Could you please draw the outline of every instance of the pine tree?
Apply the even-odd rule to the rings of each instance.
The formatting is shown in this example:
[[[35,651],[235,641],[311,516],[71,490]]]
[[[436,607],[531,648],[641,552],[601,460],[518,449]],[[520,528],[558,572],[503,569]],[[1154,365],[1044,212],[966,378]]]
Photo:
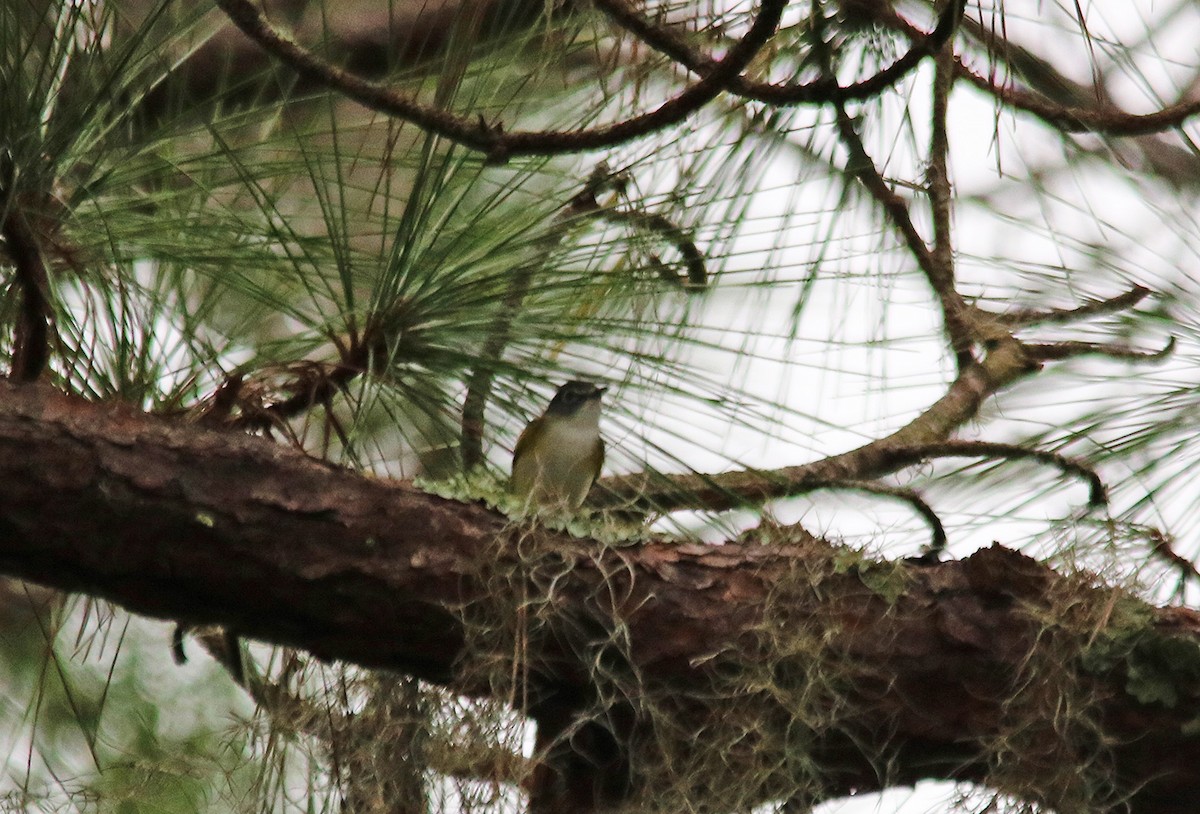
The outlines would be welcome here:
[[[1194,4],[1051,6],[761,0],[746,4],[388,4],[20,0],[0,6],[0,495],[2,808],[6,810],[459,812],[788,811],[931,780],[956,784],[943,810],[1191,813],[1200,794],[1200,615],[1195,609],[1196,309],[1196,84]],[[521,429],[567,379],[605,383],[606,467],[579,514],[529,514],[506,492],[511,450]]]

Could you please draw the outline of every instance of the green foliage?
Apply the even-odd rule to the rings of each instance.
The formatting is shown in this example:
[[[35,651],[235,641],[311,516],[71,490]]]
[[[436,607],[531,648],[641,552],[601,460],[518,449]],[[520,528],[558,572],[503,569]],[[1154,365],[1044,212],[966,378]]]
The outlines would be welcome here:
[[[1180,688],[1184,687],[1189,695],[1195,694],[1197,685],[1200,680],[1200,649],[1194,641],[1180,636],[1160,636],[1141,641],[1132,651],[1127,661],[1128,677],[1126,688],[1129,693],[1143,703],[1157,702],[1173,708],[1179,701]]]
[[[1191,638],[1162,632],[1152,627],[1153,616],[1149,606],[1134,597],[1127,597],[1116,605],[1109,625],[1097,633],[1093,642],[1081,655],[1081,664],[1086,672],[1100,674],[1115,670],[1124,671],[1126,691],[1140,702],[1175,707],[1183,694],[1190,698],[1200,690],[1200,649]]]

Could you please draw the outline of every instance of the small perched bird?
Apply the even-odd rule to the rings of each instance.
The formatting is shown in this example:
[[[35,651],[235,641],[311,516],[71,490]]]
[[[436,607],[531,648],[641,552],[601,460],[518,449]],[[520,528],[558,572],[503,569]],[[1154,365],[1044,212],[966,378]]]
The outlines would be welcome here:
[[[599,431],[600,403],[606,388],[584,381],[570,381],[559,388],[542,416],[531,421],[519,437],[514,451],[510,491],[522,500],[526,509],[533,508],[562,511],[578,509],[600,473],[604,458],[604,444]]]

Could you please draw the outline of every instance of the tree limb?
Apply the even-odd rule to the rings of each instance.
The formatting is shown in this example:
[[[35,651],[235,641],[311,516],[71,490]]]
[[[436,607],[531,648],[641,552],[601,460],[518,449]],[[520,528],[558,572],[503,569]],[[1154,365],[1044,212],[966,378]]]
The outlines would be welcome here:
[[[1065,309],[1014,309],[998,314],[991,314],[992,318],[1011,328],[1019,328],[1037,325],[1060,324],[1068,324],[1094,316],[1113,313],[1132,308],[1150,295],[1151,290],[1139,285],[1134,285],[1127,291],[1109,298],[1089,301],[1073,308]]]
[[[1187,733],[1200,712],[1200,615],[1184,609],[1155,609],[1085,578],[1067,578],[998,545],[961,561],[916,567],[863,561],[846,569],[844,553],[793,528],[774,541],[732,541],[723,546],[651,543],[615,549],[535,527],[520,528],[483,506],[453,502],[318,462],[263,439],[147,416],[125,405],[88,403],[38,385],[0,384],[0,571],[37,582],[103,597],[147,615],[234,626],[248,636],[307,649],[319,656],[398,670],[472,694],[496,691],[482,676],[497,665],[530,683],[528,709],[544,732],[569,734],[545,755],[545,771],[564,782],[533,784],[538,811],[574,801],[577,812],[667,792],[640,771],[694,751],[695,737],[751,739],[769,758],[803,730],[807,765],[820,768],[822,798],[936,777],[1006,784],[992,760],[998,748],[1019,766],[1024,794],[1063,807],[1081,790],[1075,779],[1099,773],[1134,814],[1185,814],[1200,793],[1200,739]],[[746,802],[789,798],[802,783],[777,759],[770,774],[755,770],[757,755],[730,747],[719,774],[679,777],[681,795],[736,788]],[[505,623],[534,616],[515,652],[493,636],[472,639],[469,621],[490,618]],[[598,695],[596,665],[609,665],[603,681],[629,675],[639,693],[609,697],[602,716],[586,717]],[[599,764],[585,744],[639,754],[636,761]],[[1086,706],[1078,719],[1028,717],[1031,710],[1060,709],[1067,702]],[[614,764],[633,772],[622,786],[608,773]],[[516,595],[539,596],[541,605],[513,604]],[[730,733],[724,728],[748,719],[755,729]],[[802,677],[788,701],[787,675]]]
[[[935,54],[952,36],[965,8],[964,0],[954,0],[945,4],[933,31],[922,37],[915,37],[909,51],[872,76],[849,85],[839,86],[834,76],[824,76],[810,82],[773,84],[738,76],[730,81],[728,91],[745,98],[781,106],[838,102],[872,98],[910,73],[925,57]],[[716,61],[692,48],[686,37],[670,26],[654,24],[640,14],[625,0],[595,0],[595,4],[615,22],[652,47],[694,72],[704,76],[716,67]]]

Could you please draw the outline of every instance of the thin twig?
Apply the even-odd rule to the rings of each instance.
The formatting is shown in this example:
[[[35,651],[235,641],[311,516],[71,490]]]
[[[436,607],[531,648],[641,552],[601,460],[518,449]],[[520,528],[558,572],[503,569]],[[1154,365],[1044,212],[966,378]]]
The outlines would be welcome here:
[[[191,633],[209,655],[228,672],[233,681],[244,688],[259,700],[256,695],[261,681],[256,674],[247,675],[240,643],[236,635],[227,628],[209,627],[194,629],[183,623],[177,623],[173,629],[171,647],[174,663],[181,665],[188,661],[185,646],[185,635]]]
[[[813,491],[825,489],[834,490],[849,490],[889,497],[905,502],[919,515],[923,518],[930,528],[931,538],[925,550],[926,555],[935,557],[946,548],[947,538],[944,526],[936,513],[923,498],[915,491],[904,487],[892,486],[872,481],[859,481],[849,480],[817,485],[803,491]]]
[[[286,685],[296,666],[285,666],[282,679],[270,680],[254,671],[247,673],[244,680],[238,682],[258,706],[290,730],[298,729],[327,745],[346,736],[360,726],[362,715],[349,715],[329,704],[320,704],[291,691]],[[461,744],[446,743],[430,749],[431,768],[438,773],[466,780],[500,782],[518,784],[530,774],[532,763],[528,758],[498,746],[470,744],[464,749]],[[195,632],[195,637],[212,658],[232,673],[227,643],[223,634],[216,629]],[[182,651],[185,625],[176,625],[172,646],[177,664],[185,662],[187,657]],[[293,659],[299,667],[299,657],[288,655],[289,665]]]
[[[528,264],[512,272],[508,289],[501,302],[501,306],[477,357],[477,361],[467,379],[467,391],[464,399],[461,424],[461,454],[463,470],[468,472],[483,462],[483,439],[485,432],[485,412],[495,378],[495,366],[511,339],[511,326],[529,290],[536,265]]]
[[[234,372],[225,378],[215,391],[193,414],[195,422],[211,426],[221,426],[227,424],[239,402],[244,381],[244,374],[240,372]]]
[[[965,7],[965,0],[954,0],[946,4],[933,31],[914,41],[909,51],[885,68],[868,78],[846,86],[840,86],[833,77],[826,75],[810,82],[777,84],[755,81],[740,75],[729,82],[728,91],[741,97],[779,106],[826,103],[858,100],[874,97],[912,71],[922,59],[935,53],[950,39]],[[683,35],[669,25],[656,25],[637,12],[632,5],[624,0],[594,0],[594,4],[619,25],[649,45],[702,77],[713,70],[718,62],[692,47]]]
[[[954,77],[947,64],[953,60],[953,51],[947,47],[936,56],[932,99],[930,153],[927,174],[934,232],[934,259],[944,268],[945,272],[952,275],[951,197],[952,192],[948,166],[949,141],[947,128],[949,96]]]
[[[1097,473],[1086,465],[1057,453],[995,442],[944,440],[911,443],[907,441],[909,426],[890,436],[850,452],[807,465],[771,471],[748,471],[706,475],[663,476],[658,484],[632,478],[609,478],[600,482],[601,489],[594,492],[593,505],[616,505],[618,494],[626,498],[625,505],[666,511],[697,507],[718,510],[744,505],[758,505],[765,501],[893,473],[930,459],[952,457],[977,457],[1037,461],[1082,479],[1089,484],[1089,506],[1099,506],[1107,504],[1106,488]],[[620,494],[626,490],[642,488],[643,494]]]
[[[956,57],[954,68],[956,75],[997,99],[1006,106],[1032,114],[1061,132],[1086,132],[1114,136],[1136,136],[1154,134],[1181,126],[1184,121],[1200,112],[1200,99],[1184,100],[1147,114],[1131,114],[1112,105],[1089,105],[1081,102],[1086,98],[1094,98],[1099,88],[1091,88],[1086,94],[1081,86],[1055,72],[1052,84],[1063,89],[1073,103],[1055,101],[1042,93],[1011,86],[1005,87],[978,73]],[[906,35],[914,42],[919,42],[927,35],[901,16],[893,13],[881,19]],[[1030,64],[1035,58],[1028,54],[1025,59],[1025,71],[1030,70]],[[1010,42],[1006,50],[1012,52],[1015,47]],[[1037,73],[1046,73],[1039,64]],[[1018,54],[1027,55],[1027,51],[1019,49]]]
[[[927,193],[929,197],[934,237],[930,260],[938,270],[937,278],[943,285],[954,286],[955,277],[952,234],[952,190],[948,164],[949,142],[947,122],[949,97],[953,81],[953,74],[950,68],[954,54],[951,46],[948,42],[936,57],[933,83],[930,150]],[[973,362],[971,351],[972,331],[966,331],[958,336],[947,327],[959,370]],[[953,307],[958,308],[961,299],[955,296]]]
[[[334,342],[342,357],[334,363],[306,360],[258,371],[255,380],[241,373],[234,374],[219,387],[197,420],[207,423],[218,421],[217,416],[223,413],[225,426],[251,431],[267,431],[277,427],[292,435],[286,428],[288,421],[319,405],[329,408],[334,397],[345,390],[359,376],[384,370],[388,361],[389,338],[403,330],[392,323],[400,309],[393,309],[392,313],[376,314],[368,321],[361,338],[347,344],[336,338]],[[282,385],[271,387],[266,381],[282,370],[292,377]],[[220,403],[231,400],[240,410],[236,413]],[[330,411],[335,431],[343,434]]]
[[[677,249],[683,257],[687,272],[686,279],[681,279],[664,266],[659,271],[664,281],[687,290],[705,289],[708,281],[705,259],[692,237],[665,215],[635,210],[608,208],[597,211],[597,217],[617,223],[627,224],[640,229],[658,234]]]
[[[1067,324],[1093,316],[1107,314],[1128,309],[1137,304],[1151,293],[1149,289],[1136,284],[1128,291],[1110,298],[1088,302],[1074,308],[1042,310],[1038,309],[1014,309],[1001,314],[994,314],[993,318],[1006,325],[1015,328],[1051,324]]]
[[[845,171],[855,176],[881,207],[903,238],[909,250],[926,277],[941,307],[944,327],[960,373],[975,361],[972,349],[977,334],[968,318],[969,310],[955,286],[952,269],[941,264],[918,232],[911,218],[907,203],[891,189],[868,153],[843,105],[838,101],[834,106],[839,136],[849,155]],[[823,27],[819,4],[814,1],[814,40],[825,71],[833,76],[832,54],[823,40]]]
[[[1057,468],[1065,474],[1073,475],[1085,481],[1089,487],[1089,506],[1102,506],[1107,504],[1107,489],[1099,476],[1090,466],[1055,452],[1029,448],[1013,444],[981,441],[948,440],[940,442],[893,448],[892,453],[896,464],[907,466],[933,459],[952,457],[975,457],[1014,460],[1031,460]]]
[[[816,484],[879,479],[929,457],[976,456],[1032,459],[1088,480],[1091,489],[1089,500],[1093,505],[1105,502],[1104,485],[1092,469],[1058,454],[1009,445],[948,440],[954,431],[975,416],[982,403],[999,390],[1040,367],[1042,362],[1088,353],[1136,361],[1156,361],[1168,355],[1175,345],[1173,337],[1164,349],[1151,353],[1115,346],[1078,342],[1039,344],[1024,343],[1008,334],[987,343],[987,353],[982,361],[963,370],[942,397],[910,423],[886,437],[850,451],[809,464],[769,471],[745,470],[716,474],[654,475],[643,474],[602,479],[590,497],[589,506],[637,512],[665,512],[697,507],[715,511],[751,505],[809,490]],[[1061,320],[1133,306],[1145,296],[1145,290],[1138,288],[1117,297],[1064,312],[1029,312],[1027,316]]]
[[[1179,571],[1179,581],[1176,592],[1181,598],[1188,581],[1195,580],[1200,582],[1200,572],[1193,561],[1177,553],[1174,547],[1175,540],[1158,529],[1148,528],[1143,530],[1150,541],[1151,551],[1154,555],[1164,560]]]
[[[1076,341],[1066,341],[1050,343],[1026,343],[1026,349],[1036,358],[1049,361],[1066,359],[1087,355],[1097,355],[1115,359],[1156,362],[1167,358],[1174,350],[1177,341],[1171,336],[1167,343],[1162,349],[1155,351],[1145,351],[1122,345]]]
[[[236,402],[239,411],[227,413],[224,424],[235,429],[260,432],[285,426],[287,421],[298,416],[319,405],[329,405],[336,394],[344,390],[353,380],[366,371],[365,367],[350,359],[332,363],[302,360],[290,364],[275,366],[258,371],[237,389]],[[291,378],[279,386],[272,386],[268,380],[280,372],[286,372]],[[223,385],[213,396],[212,403],[222,397]]]
[[[250,0],[213,0],[240,30],[306,79],[321,84],[379,112],[406,121],[465,146],[485,153],[490,160],[500,162],[516,155],[548,155],[600,149],[621,144],[675,124],[690,116],[726,89],[727,85],[744,70],[776,31],[787,0],[763,0],[758,13],[748,31],[704,77],[652,111],[608,125],[576,131],[507,131],[501,123],[489,125],[474,117],[454,114],[440,107],[422,104],[412,97],[363,78],[321,58],[278,30]]]
[[[1113,106],[1096,107],[1060,105],[1035,92],[1015,87],[1001,87],[960,62],[956,66],[956,73],[970,83],[990,94],[1009,107],[1029,113],[1061,132],[1080,133],[1084,132],[1113,136],[1138,136],[1158,133],[1181,126],[1187,119],[1200,113],[1200,99],[1180,102],[1147,114],[1132,114]]]

